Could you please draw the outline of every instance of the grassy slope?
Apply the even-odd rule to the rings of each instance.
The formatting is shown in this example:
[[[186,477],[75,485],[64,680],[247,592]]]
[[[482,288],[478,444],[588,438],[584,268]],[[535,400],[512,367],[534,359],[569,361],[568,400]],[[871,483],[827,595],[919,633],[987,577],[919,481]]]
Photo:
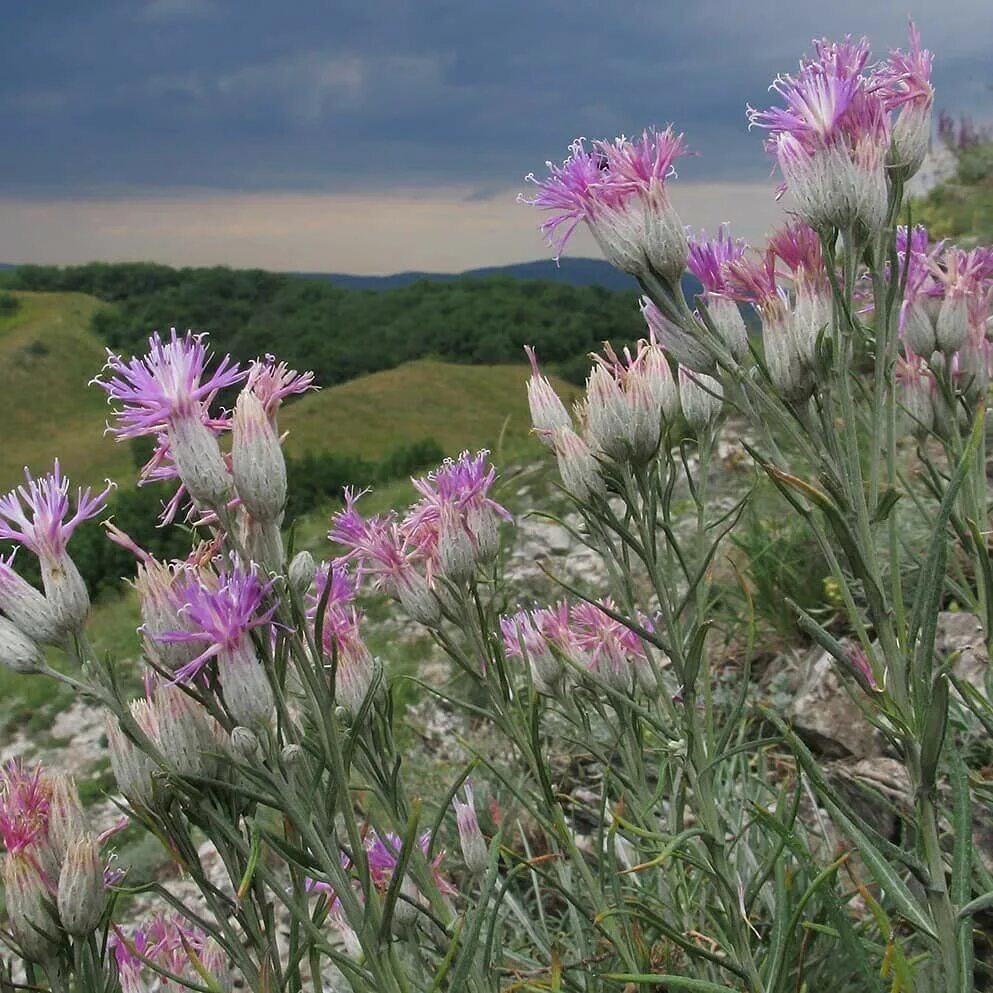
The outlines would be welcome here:
[[[280,428],[290,432],[285,446],[290,454],[329,449],[336,452],[373,458],[385,455],[402,443],[434,438],[448,454],[457,454],[461,449],[485,447],[509,453],[528,447],[530,426],[526,397],[527,366],[521,365],[467,366],[423,359],[392,370],[377,373],[307,396],[287,409],[280,419]],[[555,384],[565,398],[574,395],[576,389],[562,382]]]
[[[52,294],[16,293],[22,305],[17,313],[0,319],[0,423],[4,424],[0,453],[0,492],[19,480],[25,464],[40,473],[50,467],[56,455],[73,481],[96,483],[104,477],[125,477],[133,467],[128,449],[102,434],[108,410],[102,392],[86,384],[103,366],[104,351],[89,328],[90,317],[100,304],[93,298],[78,294]]]

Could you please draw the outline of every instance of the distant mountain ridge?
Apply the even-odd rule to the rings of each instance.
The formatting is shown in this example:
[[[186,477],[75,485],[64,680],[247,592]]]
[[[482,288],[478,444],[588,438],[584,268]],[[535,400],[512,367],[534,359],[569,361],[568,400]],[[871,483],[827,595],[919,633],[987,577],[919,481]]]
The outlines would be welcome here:
[[[312,272],[290,273],[308,278],[324,280],[346,288],[378,291],[402,287],[421,281],[449,282],[464,278],[476,278],[503,276],[526,280],[541,280],[577,286],[597,286],[616,291],[637,291],[637,282],[601,259],[589,258],[563,258],[558,265],[551,258],[500,266],[477,268],[458,273],[438,273],[410,271],[378,276]],[[0,263],[0,271],[17,268],[14,264]]]
[[[598,286],[615,291],[638,291],[637,282],[605,261],[593,258],[562,258],[558,264],[550,258],[501,266],[482,267],[457,273],[436,273],[411,271],[381,276],[366,276],[337,273],[300,273],[305,277],[322,279],[347,288],[358,289],[383,290],[406,286],[419,281],[449,282],[461,279],[503,276],[525,280],[540,280],[576,286]]]

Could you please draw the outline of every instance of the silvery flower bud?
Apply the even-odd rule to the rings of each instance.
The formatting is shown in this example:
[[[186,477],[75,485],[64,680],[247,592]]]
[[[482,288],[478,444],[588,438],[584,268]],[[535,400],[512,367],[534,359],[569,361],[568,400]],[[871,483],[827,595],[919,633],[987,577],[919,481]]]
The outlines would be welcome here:
[[[624,459],[628,449],[627,430],[628,415],[627,404],[622,389],[613,374],[603,366],[598,364],[593,367],[587,380],[585,418],[588,437],[591,445],[613,459]],[[553,441],[565,432],[570,428],[560,428],[552,432]]]
[[[43,669],[45,662],[44,657],[38,645],[28,637],[13,623],[0,615],[0,663],[14,671],[23,674],[37,673]]]
[[[272,523],[280,519],[286,501],[287,485],[285,460],[276,431],[260,401],[249,388],[240,393],[235,406],[233,424],[232,469],[236,491],[246,509],[258,521]]]
[[[150,807],[153,800],[152,775],[156,767],[151,758],[137,748],[121,729],[116,719],[108,716],[106,730],[112,770],[119,789],[124,796],[135,806]],[[136,707],[132,704],[133,713]]]
[[[739,359],[748,352],[748,332],[738,304],[733,300],[717,294],[706,294],[707,312],[719,337],[727,347],[733,358]]]
[[[293,590],[302,596],[308,592],[312,585],[316,576],[317,568],[314,557],[307,549],[297,553],[290,563],[288,571],[288,580]]]
[[[281,752],[281,760],[287,767],[292,768],[299,766],[305,760],[305,754],[302,746],[295,744],[289,744],[284,746]]]
[[[231,732],[229,741],[231,752],[238,758],[247,762],[253,761],[257,758],[260,746],[258,738],[253,731],[241,725],[234,727]]]
[[[57,616],[53,607],[42,593],[16,573],[6,560],[0,559],[0,612],[12,622],[31,640],[43,644],[55,644],[60,641],[61,635]]]
[[[679,377],[681,404],[687,424],[695,432],[700,432],[718,417],[722,408],[723,389],[720,382],[712,377],[690,372],[680,368]]]
[[[363,642],[357,637],[338,652],[335,674],[335,699],[346,708],[353,717],[358,714],[372,684],[375,674],[375,665],[371,654]]]
[[[476,570],[475,549],[463,519],[456,507],[447,503],[442,506],[440,514],[438,546],[440,573],[453,583],[460,584],[470,581]]]
[[[891,168],[898,169],[903,173],[904,179],[910,178],[919,171],[925,159],[930,146],[932,109],[930,102],[922,103],[916,100],[912,100],[904,104],[892,126],[891,137],[891,149],[888,163]]]
[[[532,373],[527,384],[527,394],[532,424],[540,441],[550,447],[549,433],[558,428],[572,426],[572,420],[562,401],[547,378],[542,374],[538,365],[535,350],[529,346],[525,346],[525,351],[531,364]]]
[[[231,497],[231,480],[215,434],[197,417],[192,416],[178,419],[169,424],[168,434],[170,449],[179,476],[193,500],[201,507],[213,508],[225,505]]]
[[[481,874],[486,868],[489,862],[487,845],[482,835],[475,810],[473,788],[468,779],[464,785],[465,800],[461,801],[456,795],[452,801],[456,814],[457,827],[463,856],[467,868],[471,874]]]
[[[197,641],[160,641],[159,635],[193,630],[191,622],[185,613],[180,610],[181,604],[175,594],[176,584],[188,575],[180,564],[168,565],[150,557],[138,565],[134,586],[137,594],[143,623],[141,633],[146,654],[168,672],[175,672],[193,660],[202,650]]]
[[[218,672],[225,704],[236,723],[252,728],[267,725],[272,718],[275,704],[273,692],[266,673],[257,656],[254,645],[246,635],[236,647],[222,650],[217,658]]]
[[[213,745],[206,715],[199,705],[176,684],[159,685],[155,693],[153,704],[156,711],[157,725],[156,743],[175,771],[181,775],[198,777],[209,776],[212,771],[209,757],[206,753]]]
[[[903,310],[901,331],[905,342],[914,353],[927,358],[937,349],[937,339],[934,321],[926,298],[916,296],[906,302]]]
[[[563,485],[577,500],[586,501],[596,496],[604,496],[605,486],[600,471],[600,466],[589,447],[572,429],[563,429],[553,433],[559,472]]]
[[[396,578],[396,592],[400,603],[413,619],[427,627],[435,627],[441,619],[441,610],[440,605],[424,578],[412,567],[407,567]]]
[[[498,554],[500,547],[499,517],[490,507],[471,506],[467,513],[466,524],[475,542],[475,556],[477,561],[484,564],[492,562]]]
[[[239,508],[239,530],[241,540],[250,561],[260,565],[269,575],[282,572],[285,559],[285,553],[280,526],[281,521],[260,521],[253,517],[243,508]]]
[[[106,905],[102,865],[97,839],[90,833],[78,837],[69,844],[58,881],[57,905],[62,925],[69,934],[77,938],[86,938],[96,929],[100,922]]]
[[[57,861],[61,864],[71,843],[77,838],[88,833],[88,822],[82,806],[77,787],[72,777],[62,772],[51,775],[51,790],[49,803],[48,838]]]
[[[60,637],[77,635],[84,626],[89,613],[90,601],[86,585],[75,564],[66,552],[56,559],[40,558],[41,575],[46,597],[55,615]]]
[[[624,394],[627,406],[626,413],[627,421],[626,428],[627,442],[632,457],[640,463],[650,460],[657,452],[660,445],[663,415],[660,407],[656,402],[655,395],[648,382],[643,370],[635,366],[624,379]]]
[[[0,869],[4,886],[6,905],[10,928],[24,956],[33,962],[43,962],[56,955],[62,945],[63,939],[48,886],[39,868],[26,851],[18,851],[5,854]]]
[[[936,334],[937,348],[945,354],[950,355],[961,348],[966,340],[969,324],[968,304],[965,297],[957,293],[949,293],[942,302],[936,322]]]

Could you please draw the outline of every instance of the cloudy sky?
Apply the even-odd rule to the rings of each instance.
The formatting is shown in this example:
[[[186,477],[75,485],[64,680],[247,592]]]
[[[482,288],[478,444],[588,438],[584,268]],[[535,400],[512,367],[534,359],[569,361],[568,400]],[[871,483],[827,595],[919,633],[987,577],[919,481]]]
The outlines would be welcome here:
[[[378,273],[409,269],[446,271],[541,257],[546,253],[529,210],[514,203],[524,175],[563,155],[573,136],[608,137],[674,121],[698,155],[682,161],[675,199],[686,222],[701,228],[730,219],[744,235],[758,238],[778,214],[760,136],[745,129],[744,104],[768,105],[768,82],[793,66],[815,35],[868,34],[878,55],[904,43],[909,12],[934,53],[938,107],[993,122],[993,0],[878,0],[619,0],[44,0],[0,0],[0,260],[69,262],[93,259],[153,259],[172,263],[258,265],[270,268]],[[579,241],[575,251],[595,255],[590,243]]]

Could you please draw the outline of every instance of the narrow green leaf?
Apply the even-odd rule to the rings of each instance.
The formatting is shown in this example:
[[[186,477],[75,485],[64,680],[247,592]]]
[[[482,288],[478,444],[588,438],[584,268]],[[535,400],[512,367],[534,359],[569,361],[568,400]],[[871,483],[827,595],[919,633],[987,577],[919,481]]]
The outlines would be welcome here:
[[[688,991],[688,993],[739,993],[735,988],[717,984],[708,981],[673,975],[663,974],[608,973],[601,978],[613,981],[639,985],[653,985],[672,991]]]
[[[950,778],[953,796],[953,808],[952,817],[954,837],[950,894],[953,902],[958,908],[967,905],[972,892],[972,856],[973,852],[971,799],[969,788],[968,771],[960,753],[954,747],[951,751]],[[974,980],[974,947],[971,916],[960,917],[958,921],[957,944],[960,978],[960,989],[955,993],[971,993]]]

